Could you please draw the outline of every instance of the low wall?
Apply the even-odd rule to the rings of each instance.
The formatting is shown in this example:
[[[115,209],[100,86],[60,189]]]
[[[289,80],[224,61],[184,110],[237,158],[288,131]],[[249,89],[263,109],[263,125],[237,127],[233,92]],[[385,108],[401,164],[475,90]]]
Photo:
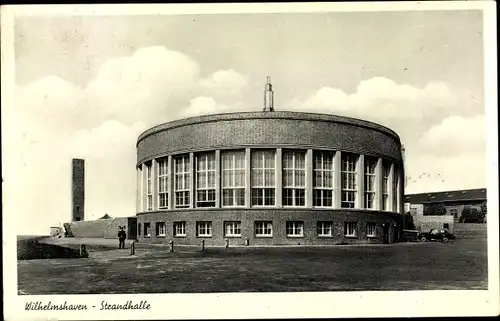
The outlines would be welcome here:
[[[454,232],[458,239],[459,238],[486,238],[487,236],[487,224],[464,223],[455,223],[455,230]]]
[[[82,253],[77,249],[73,249],[65,246],[63,246],[52,244],[47,244],[42,241],[48,237],[18,238],[17,245],[17,259],[20,260],[45,259],[60,258],[77,258],[88,257],[88,252]]]
[[[106,227],[111,223],[113,219],[97,219],[99,220],[87,221],[80,221],[68,223],[69,227],[71,231],[73,236],[79,238],[103,238],[103,233]]]
[[[128,217],[121,217],[119,218],[100,219],[91,221],[82,221],[67,223],[65,225],[66,228],[69,227],[73,237],[80,238],[117,238],[118,228],[123,225],[127,230],[128,221]]]
[[[117,238],[119,227],[125,227],[126,232],[127,230],[128,222],[128,218],[124,217],[126,218],[115,218],[110,222],[109,223],[103,231],[103,238]]]

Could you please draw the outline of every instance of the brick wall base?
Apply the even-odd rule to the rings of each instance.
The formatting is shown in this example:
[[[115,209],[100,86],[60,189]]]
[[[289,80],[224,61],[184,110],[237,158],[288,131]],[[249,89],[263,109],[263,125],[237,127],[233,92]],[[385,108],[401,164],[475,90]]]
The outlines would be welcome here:
[[[137,214],[138,227],[142,230],[138,234],[138,242],[153,243],[168,243],[173,240],[176,245],[199,245],[205,239],[205,246],[224,246],[229,238],[229,245],[244,246],[247,241],[250,246],[283,245],[324,245],[370,243],[393,243],[398,239],[399,229],[401,225],[401,216],[396,213],[377,211],[349,210],[294,209],[218,209],[210,210],[204,209],[150,212]],[[272,237],[256,237],[255,232],[255,221],[272,221],[273,227]],[[291,237],[286,235],[286,221],[300,221],[304,223],[303,237]],[[225,237],[223,223],[228,221],[241,221],[241,237]],[[197,221],[212,221],[212,237],[197,237],[196,226]],[[326,237],[317,235],[317,224],[321,221],[333,222],[333,230],[331,236]],[[186,222],[186,237],[174,237],[173,223],[182,221]],[[356,237],[351,237],[344,235],[344,222],[357,222]],[[164,222],[166,229],[165,236],[157,236],[156,222]],[[374,223],[376,227],[375,236],[367,237],[367,223]],[[151,232],[149,237],[144,237],[144,223],[150,223]]]

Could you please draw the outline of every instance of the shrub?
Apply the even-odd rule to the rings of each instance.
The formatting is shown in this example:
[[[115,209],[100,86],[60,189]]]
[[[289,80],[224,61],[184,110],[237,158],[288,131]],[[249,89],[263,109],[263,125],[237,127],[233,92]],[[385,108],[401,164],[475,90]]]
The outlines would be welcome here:
[[[482,223],[484,222],[484,218],[485,216],[483,211],[479,211],[475,208],[465,207],[462,211],[461,216],[459,220],[459,222],[464,223]]]
[[[423,215],[425,216],[432,215],[442,216],[448,214],[444,205],[440,203],[435,203],[437,204],[425,204],[424,207]]]

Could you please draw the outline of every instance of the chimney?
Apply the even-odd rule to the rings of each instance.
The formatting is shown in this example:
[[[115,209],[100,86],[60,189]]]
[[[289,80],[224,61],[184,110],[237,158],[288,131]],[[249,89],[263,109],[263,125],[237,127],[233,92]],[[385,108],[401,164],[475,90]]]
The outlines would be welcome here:
[[[265,85],[264,100],[264,107],[263,111],[274,111],[274,93],[273,93],[271,81],[271,77],[267,76],[267,84]]]
[[[83,221],[84,219],[85,190],[85,164],[83,159],[72,159],[72,221]]]

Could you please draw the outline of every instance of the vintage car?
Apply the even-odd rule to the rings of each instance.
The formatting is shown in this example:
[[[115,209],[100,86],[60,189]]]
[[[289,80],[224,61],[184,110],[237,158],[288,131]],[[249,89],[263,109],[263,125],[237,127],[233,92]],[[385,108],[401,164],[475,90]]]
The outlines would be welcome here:
[[[441,241],[446,243],[450,240],[456,239],[454,235],[448,231],[444,229],[432,229],[428,232],[422,232],[418,234],[417,239],[422,242],[431,241]]]

